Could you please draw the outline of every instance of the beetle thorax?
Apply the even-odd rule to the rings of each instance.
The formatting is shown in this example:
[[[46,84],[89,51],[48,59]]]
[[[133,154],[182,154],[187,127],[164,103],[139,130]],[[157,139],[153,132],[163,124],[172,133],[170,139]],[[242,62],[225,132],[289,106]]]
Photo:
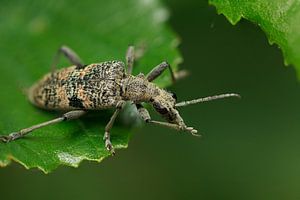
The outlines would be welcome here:
[[[132,101],[136,103],[141,102],[149,102],[152,97],[159,95],[160,88],[154,84],[148,81],[143,74],[141,74],[137,76],[128,75],[124,80],[123,78],[123,93],[122,95],[125,101],[126,100]]]

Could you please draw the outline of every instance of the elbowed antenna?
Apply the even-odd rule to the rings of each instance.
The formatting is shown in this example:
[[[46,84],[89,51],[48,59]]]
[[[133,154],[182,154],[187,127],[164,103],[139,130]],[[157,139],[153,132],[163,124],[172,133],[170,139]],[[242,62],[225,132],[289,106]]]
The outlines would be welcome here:
[[[189,105],[194,104],[210,101],[220,99],[231,97],[236,97],[240,98],[242,97],[238,94],[233,93],[229,93],[227,94],[223,94],[211,96],[206,97],[192,100],[188,101],[178,102],[180,103],[175,104],[175,107],[181,107]]]

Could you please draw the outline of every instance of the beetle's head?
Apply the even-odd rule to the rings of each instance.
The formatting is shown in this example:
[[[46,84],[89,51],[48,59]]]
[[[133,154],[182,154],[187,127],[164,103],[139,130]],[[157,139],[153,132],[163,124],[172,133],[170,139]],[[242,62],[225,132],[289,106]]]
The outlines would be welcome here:
[[[161,90],[159,94],[159,95],[156,96],[151,98],[150,101],[150,102],[156,111],[164,118],[168,121],[168,122],[177,124],[181,126],[185,126],[184,122],[176,108],[176,104],[177,98],[175,93],[170,92],[163,90]]]
[[[205,98],[201,98],[188,101],[185,101],[177,103],[177,98],[175,94],[171,92],[168,92],[164,90],[161,90],[157,96],[150,98],[150,102],[154,108],[162,117],[166,119],[169,123],[176,124],[181,128],[179,129],[190,131],[194,136],[197,131],[191,127],[187,127],[184,122],[177,109],[179,107],[190,105],[213,100],[225,98],[230,97],[239,97],[240,99],[240,95],[234,93],[224,94],[206,97]]]

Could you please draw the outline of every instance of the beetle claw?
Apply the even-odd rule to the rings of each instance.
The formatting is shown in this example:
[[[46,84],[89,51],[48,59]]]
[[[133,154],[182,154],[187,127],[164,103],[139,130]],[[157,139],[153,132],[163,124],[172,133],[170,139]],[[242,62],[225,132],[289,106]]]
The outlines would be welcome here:
[[[114,156],[115,154],[114,148],[110,140],[106,140],[105,142],[105,146],[108,151]]]
[[[103,139],[105,142],[105,148],[112,154],[110,155],[115,155],[114,147],[113,146],[110,140],[110,136],[109,132],[105,132]]]

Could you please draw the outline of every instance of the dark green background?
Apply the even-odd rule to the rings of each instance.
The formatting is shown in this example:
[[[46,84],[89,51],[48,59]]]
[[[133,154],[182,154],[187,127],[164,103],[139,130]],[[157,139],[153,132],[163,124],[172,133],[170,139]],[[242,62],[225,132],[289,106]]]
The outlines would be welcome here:
[[[257,27],[249,22],[243,21],[234,27],[222,16],[217,16],[214,8],[207,5],[207,1],[186,1],[166,0],[172,12],[170,24],[182,39],[181,48],[185,61],[182,66],[191,72],[191,76],[170,88],[181,100],[227,92],[238,92],[243,96],[242,100],[228,99],[183,108],[181,112],[187,124],[196,127],[203,135],[202,139],[167,129],[148,125],[136,132],[129,144],[129,148],[117,152],[117,156],[106,159],[101,163],[85,162],[77,169],[62,166],[47,176],[36,170],[26,170],[17,163],[0,170],[0,187],[1,199],[207,199],[229,199],[233,200],[248,199],[289,199],[300,199],[300,133],[300,106],[300,88],[294,68],[284,66],[281,52],[274,46],[270,46],[264,33]]]

